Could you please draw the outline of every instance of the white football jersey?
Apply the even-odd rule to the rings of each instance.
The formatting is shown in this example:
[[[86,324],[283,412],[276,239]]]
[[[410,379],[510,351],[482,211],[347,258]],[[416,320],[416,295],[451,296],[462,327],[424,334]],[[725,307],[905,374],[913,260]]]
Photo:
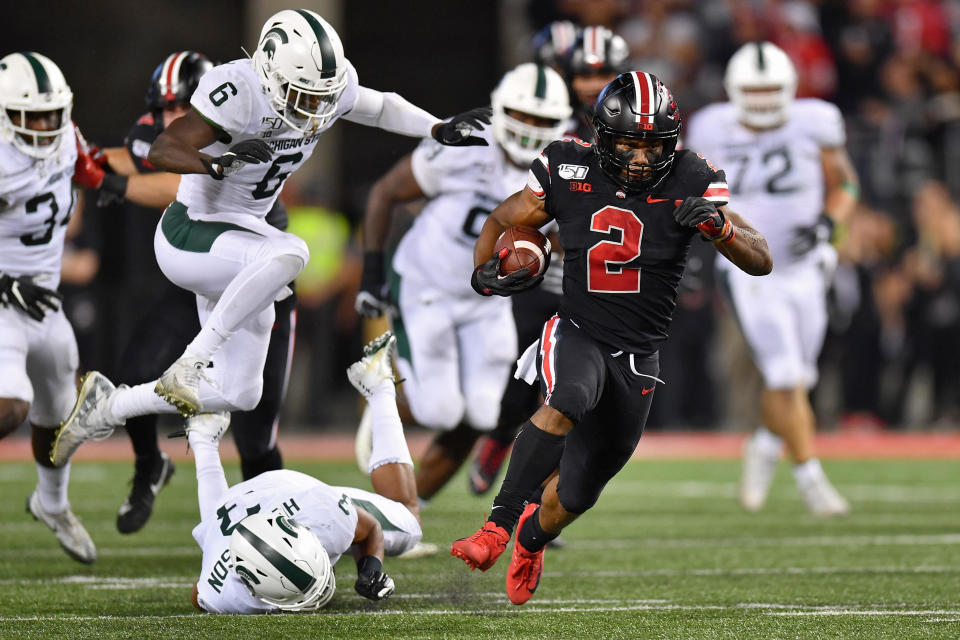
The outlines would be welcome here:
[[[475,296],[469,280],[473,269],[473,248],[485,221],[491,211],[509,196],[523,188],[526,182],[527,168],[519,168],[511,164],[493,137],[490,126],[473,134],[486,139],[489,146],[446,147],[430,139],[424,139],[412,154],[412,168],[415,179],[428,199],[426,204],[410,229],[400,242],[393,260],[394,269],[402,276],[413,276],[426,281],[451,294],[461,296]]]
[[[181,177],[177,200],[187,206],[189,214],[193,219],[202,219],[205,214],[247,214],[263,219],[272,207],[282,188],[286,178],[306,162],[313,152],[320,136],[340,117],[352,109],[358,97],[358,78],[354,67],[347,60],[347,85],[338,101],[336,115],[311,135],[305,135],[289,127],[277,116],[257,76],[251,59],[239,59],[213,68],[202,77],[190,103],[206,121],[229,136],[230,141],[226,143],[218,141],[200,150],[213,157],[221,156],[233,145],[247,139],[262,138],[271,146],[274,152],[272,162],[249,164],[222,180],[216,180],[207,174],[187,174]]]
[[[692,118],[683,145],[710,158],[725,170],[730,190],[729,208],[743,215],[767,240],[773,259],[774,271],[797,260],[790,251],[789,246],[796,228],[814,224],[823,211],[825,190],[821,158],[821,149],[841,147],[845,144],[844,122],[836,106],[818,99],[796,99],[792,106],[789,119],[783,126],[765,131],[752,131],[737,121],[735,107],[730,103],[720,103],[705,107]],[[728,260],[718,260],[718,267],[729,268]]]
[[[55,290],[59,283],[65,233],[74,203],[75,192],[72,181],[77,154],[74,129],[72,123],[62,135],[59,148],[50,158],[36,159],[21,152],[11,143],[0,139],[0,270],[11,275],[36,275],[38,283]]]
[[[202,550],[202,568],[198,583],[198,602],[204,610],[214,613],[241,613],[246,614],[267,613],[278,609],[253,597],[230,567],[230,535],[238,522],[249,514],[274,512],[288,516],[310,529],[319,539],[328,553],[331,565],[335,564],[352,543],[357,525],[357,512],[350,499],[341,489],[330,486],[308,475],[290,469],[267,472],[231,487],[227,492],[214,517],[203,521],[193,529],[193,536]]]

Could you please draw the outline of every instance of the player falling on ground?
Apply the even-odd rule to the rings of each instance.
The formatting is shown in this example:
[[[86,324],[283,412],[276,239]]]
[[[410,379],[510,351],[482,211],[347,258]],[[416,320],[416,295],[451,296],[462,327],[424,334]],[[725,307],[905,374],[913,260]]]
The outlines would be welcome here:
[[[34,52],[20,52],[0,58],[0,256],[0,439],[30,420],[32,446],[39,482],[27,502],[27,510],[51,529],[66,552],[79,562],[92,563],[98,558],[94,543],[70,508],[68,500],[69,465],[53,469],[48,456],[58,423],[67,416],[77,396],[75,382],[79,356],[73,330],[60,306],[58,288],[65,234],[74,205],[73,177],[82,180],[85,167],[77,161],[77,133],[70,119],[73,95],[60,69],[49,58]]]
[[[347,370],[349,380],[369,401],[372,413],[372,449],[370,479],[376,493],[350,487],[333,487],[305,474],[290,470],[271,471],[228,488],[218,453],[218,441],[229,424],[229,414],[201,414],[186,420],[186,431],[196,464],[201,522],[192,533],[203,553],[201,574],[191,597],[197,608],[208,612],[253,614],[321,608],[335,593],[333,566],[344,552],[351,552],[357,562],[358,578],[354,587],[359,594],[372,600],[382,600],[394,593],[395,581],[382,571],[384,555],[395,556],[414,547],[422,537],[412,463],[395,403],[392,357],[396,340],[388,331],[365,347],[364,357]]]
[[[560,137],[572,112],[563,79],[550,68],[529,62],[507,72],[491,95],[493,110],[491,128],[482,134],[491,144],[467,150],[450,150],[432,141],[423,141],[414,152],[401,159],[371,190],[364,222],[364,268],[362,289],[357,298],[357,311],[366,316],[382,315],[392,294],[400,313],[391,319],[399,340],[399,369],[405,396],[415,421],[438,432],[419,464],[417,486],[421,499],[430,500],[460,468],[481,432],[490,432],[497,424],[500,403],[517,351],[516,333],[509,299],[477,298],[465,278],[473,266],[472,247],[490,211],[524,183],[528,166],[549,142]],[[425,197],[427,203],[393,255],[394,282],[386,285],[383,250],[394,205]]]
[[[762,411],[763,425],[745,445],[740,500],[746,510],[757,511],[764,505],[784,443],[795,463],[794,474],[798,488],[811,513],[824,516],[847,514],[849,506],[827,479],[814,452],[815,417],[807,395],[818,379],[817,361],[827,327],[826,295],[836,261],[836,252],[830,243],[835,225],[850,216],[857,200],[858,180],[845,149],[844,121],[837,107],[817,99],[794,99],[798,77],[786,53],[768,41],[744,45],[729,61],[724,81],[731,102],[707,106],[693,118],[685,141],[690,147],[722,162],[730,171],[731,205],[751,219],[766,237],[776,266],[770,276],[759,280],[747,277],[721,260],[717,262],[722,287],[763,378]]]
[[[91,159],[100,166],[88,187],[99,189],[98,204],[111,207],[110,215],[138,216],[144,219],[125,221],[134,229],[144,229],[149,221],[155,226],[164,208],[176,198],[181,176],[156,169],[147,159],[149,149],[158,136],[176,120],[189,112],[190,100],[203,75],[214,66],[204,55],[191,51],[178,51],[167,56],[155,69],[145,97],[148,110],[129,131],[123,147],[105,148]],[[117,379],[132,386],[157,379],[171,361],[176,360],[200,329],[195,293],[177,286],[158,273],[148,281],[153,290],[142,300],[151,302],[141,316],[120,358]],[[240,456],[243,478],[249,479],[264,471],[282,468],[282,457],[276,442],[280,410],[288,376],[296,313],[296,294],[275,303],[275,322],[272,329],[264,369],[264,385],[260,403],[251,411],[233,412],[231,430]],[[119,509],[115,526],[122,533],[131,533],[143,528],[151,514],[156,496],[174,474],[174,463],[157,446],[157,414],[149,414],[128,419],[125,425],[136,455],[135,470],[129,495]],[[287,227],[287,214],[282,202],[277,198],[264,221],[282,231]]]
[[[309,257],[306,242],[263,221],[279,194],[285,179],[311,156],[322,133],[340,118],[410,136],[433,137],[443,145],[486,144],[470,133],[487,118],[481,109],[441,121],[395,94],[383,93],[360,86],[353,65],[345,58],[339,38],[331,26],[311,10],[283,10],[266,21],[254,57],[219,65],[205,74],[191,100],[191,110],[161,134],[151,148],[147,160],[160,169],[182,174],[177,199],[166,210],[154,236],[158,266],[172,282],[196,293],[202,330],[158,380],[126,388],[117,388],[101,374],[92,371],[85,378],[74,410],[59,432],[50,459],[62,465],[84,440],[105,436],[131,416],[178,411],[186,417],[201,412],[252,410],[262,394],[264,364],[275,316],[273,303],[291,294],[288,284],[301,272]]]
[[[516,524],[518,532],[506,578],[507,595],[515,605],[525,603],[537,588],[542,573],[544,545],[595,503],[607,482],[624,466],[638,444],[658,380],[658,347],[665,340],[690,242],[699,234],[712,241],[718,251],[747,273],[763,276],[772,266],[764,238],[726,206],[728,195],[725,174],[690,150],[675,151],[681,128],[680,110],[668,89],[651,73],[630,72],[619,75],[599,96],[594,119],[598,140],[592,145],[576,140],[554,142],[532,164],[526,188],[507,199],[489,216],[475,247],[474,289],[483,294],[515,295],[531,285],[521,272],[498,277],[499,257],[492,252],[501,231],[516,224],[537,227],[556,219],[564,252],[564,297],[560,311],[545,324],[539,343],[530,345],[518,366],[530,382],[538,375],[545,401],[518,434],[505,478],[485,524],[476,534],[453,542],[451,553],[472,568],[489,569],[505,549]],[[540,504],[526,502],[551,475]]]
[[[567,21],[552,23],[539,32],[534,41],[536,59],[554,65],[565,78],[575,112],[567,125],[567,134],[592,143],[594,136],[592,122],[593,108],[600,91],[622,71],[626,70],[628,47],[623,39],[604,27],[590,26],[581,30]],[[468,489],[475,494],[485,494],[492,486],[523,422],[540,405],[539,389],[511,376],[502,399],[497,427],[478,442],[477,451],[468,473]],[[513,299],[513,313],[519,344],[526,345],[537,339],[545,322],[559,309],[562,295],[562,245],[554,240],[551,265],[541,286],[532,289],[525,295]],[[561,540],[555,539],[550,546],[560,546]]]

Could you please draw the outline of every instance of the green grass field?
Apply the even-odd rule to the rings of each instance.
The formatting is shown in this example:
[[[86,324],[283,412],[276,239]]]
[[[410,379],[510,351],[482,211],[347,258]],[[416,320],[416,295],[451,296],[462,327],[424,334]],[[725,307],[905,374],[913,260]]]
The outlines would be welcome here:
[[[566,531],[567,548],[547,551],[544,576],[536,596],[524,607],[511,606],[502,589],[508,555],[487,573],[472,572],[445,552],[422,560],[387,560],[386,568],[399,586],[393,599],[378,605],[363,600],[351,590],[356,570],[348,558],[337,566],[340,587],[330,607],[316,614],[247,618],[195,614],[187,598],[199,571],[200,553],[189,534],[197,516],[193,467],[181,464],[171,485],[161,494],[153,519],[141,533],[122,537],[114,528],[115,512],[126,494],[132,464],[75,464],[70,500],[98,545],[101,559],[93,566],[79,565],[63,554],[52,535],[24,511],[24,501],[36,481],[32,464],[0,465],[0,638],[273,638],[277,636],[323,638],[959,638],[960,629],[960,463],[951,461],[831,461],[824,465],[855,510],[844,520],[822,521],[805,514],[786,465],[782,465],[767,509],[757,516],[743,513],[734,500],[739,463],[731,461],[634,461],[612,482],[598,505]],[[424,513],[425,540],[444,545],[478,527],[491,499],[468,496],[462,475]],[[293,463],[289,465],[334,484],[369,485],[352,463]],[[228,479],[239,481],[239,470],[229,466]]]

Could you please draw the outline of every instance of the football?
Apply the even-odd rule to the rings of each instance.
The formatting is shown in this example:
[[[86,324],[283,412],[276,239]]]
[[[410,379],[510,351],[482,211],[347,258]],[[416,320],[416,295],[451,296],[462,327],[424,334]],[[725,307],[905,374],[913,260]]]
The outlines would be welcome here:
[[[535,277],[543,274],[546,269],[551,248],[549,240],[535,228],[523,226],[514,226],[504,231],[499,237],[495,246],[495,252],[500,252],[504,247],[509,251],[506,257],[501,260],[499,268],[499,275],[506,276],[525,267],[530,269],[530,277]]]

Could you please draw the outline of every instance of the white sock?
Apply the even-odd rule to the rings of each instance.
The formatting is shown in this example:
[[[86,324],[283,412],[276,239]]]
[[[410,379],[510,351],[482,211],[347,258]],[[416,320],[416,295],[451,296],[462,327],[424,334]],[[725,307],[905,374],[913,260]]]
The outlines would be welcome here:
[[[368,400],[371,413],[372,448],[368,471],[371,472],[378,467],[390,463],[404,463],[412,466],[413,462],[404,436],[402,423],[396,405],[396,394],[394,382],[388,378],[379,383]]]
[[[821,464],[817,458],[811,458],[803,463],[794,466],[793,471],[795,480],[798,486],[805,487],[825,477]]]
[[[45,512],[55,514],[64,512],[69,506],[67,493],[68,489],[70,470],[70,462],[62,467],[52,468],[36,464],[38,475],[37,490],[41,506]]]
[[[245,265],[227,286],[198,335],[187,348],[184,354],[209,361],[220,347],[238,328],[273,302],[303,269],[304,263],[301,258],[291,255],[277,255]]]
[[[228,488],[218,449],[218,443],[212,442],[207,435],[196,433],[189,433],[188,438],[195,460],[198,489],[198,501],[202,520],[206,520],[211,517],[215,517],[215,512]]]
[[[782,438],[772,432],[764,426],[760,426],[755,432],[753,436],[753,442],[764,455],[779,458],[783,451],[784,445]]]
[[[126,388],[118,388],[109,398],[107,408],[114,418],[125,422],[129,418],[144,415],[155,414],[176,413],[177,409],[166,402],[154,392],[155,381]]]

